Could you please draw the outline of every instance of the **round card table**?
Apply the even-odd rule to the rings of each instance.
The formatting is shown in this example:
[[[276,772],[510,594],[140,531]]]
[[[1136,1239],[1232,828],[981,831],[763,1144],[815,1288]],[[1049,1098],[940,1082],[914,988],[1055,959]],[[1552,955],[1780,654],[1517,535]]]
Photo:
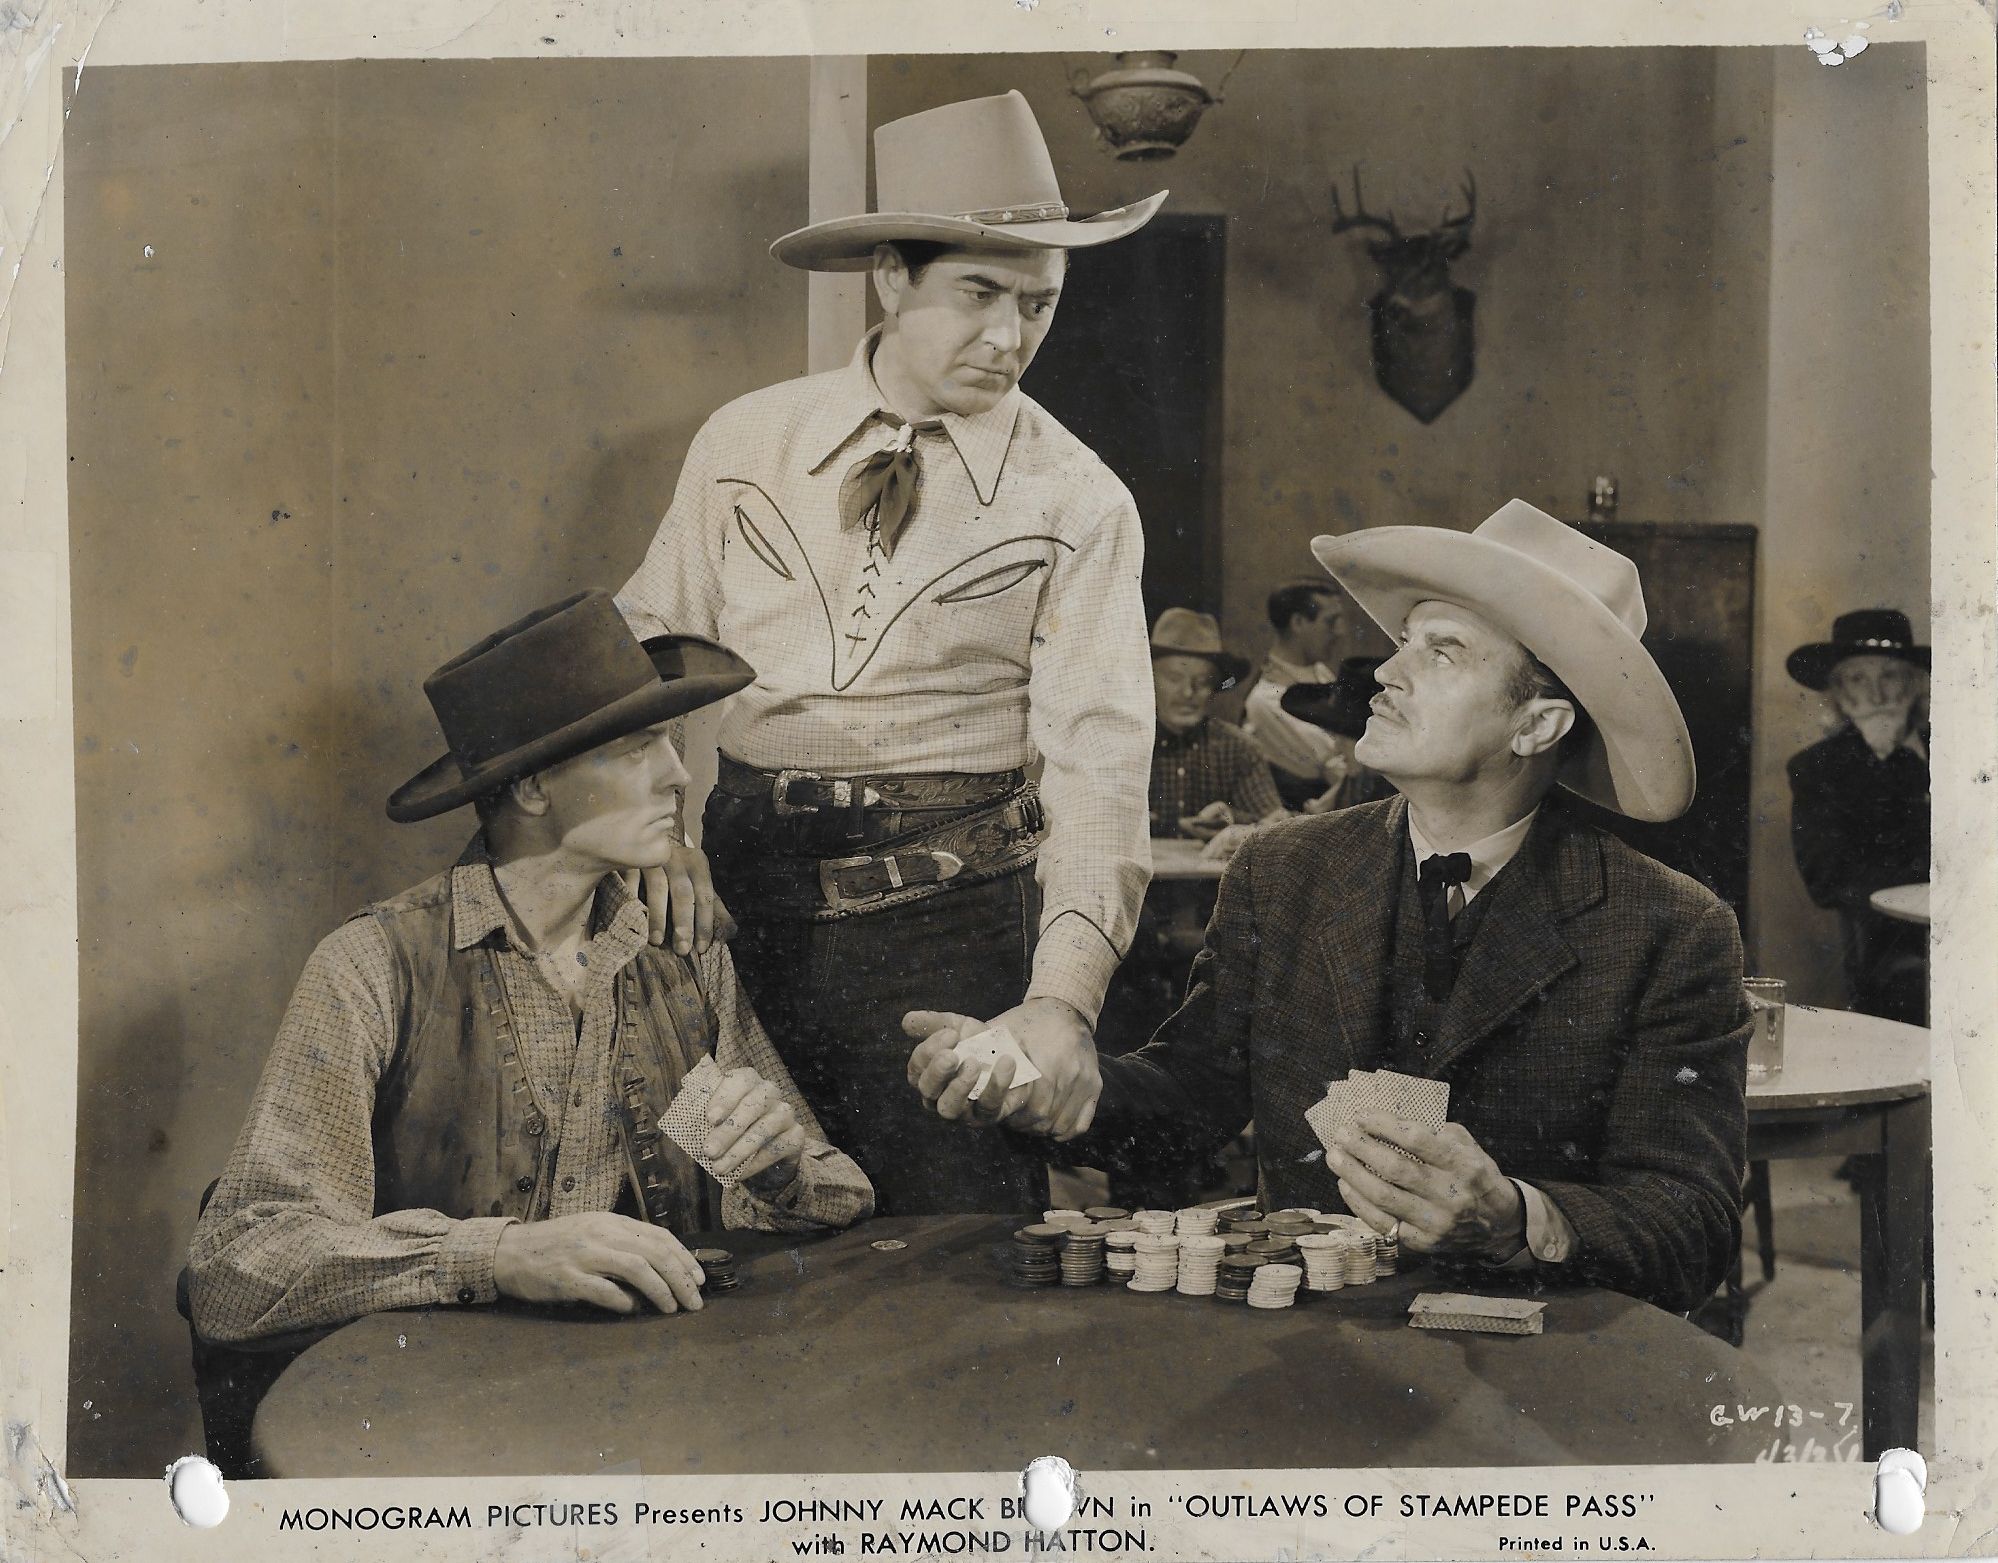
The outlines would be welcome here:
[[[1872,908],[1883,915],[1896,920],[1927,926],[1931,922],[1930,907],[1930,884],[1925,882],[1888,887],[1874,892],[1869,899]]]
[[[763,1473],[1017,1470],[1040,1453],[1057,1452],[1082,1470],[1667,1463],[1751,1461],[1772,1435],[1752,1424],[1713,1426],[1713,1407],[1781,1405],[1785,1398],[1747,1357],[1674,1314],[1606,1291],[1548,1291],[1543,1335],[1517,1337],[1412,1329],[1406,1306],[1422,1289],[1506,1293],[1514,1283],[1407,1274],[1270,1311],[1173,1293],[1136,1295],[1119,1286],[1016,1290],[1000,1266],[1015,1220],[976,1216],[884,1219],[816,1241],[730,1232],[742,1282],[695,1314],[618,1316],[514,1306],[379,1313],[335,1332],[295,1360],[257,1412],[254,1441],[268,1476],[311,1477],[654,1473]]]
[[[1917,1437],[1924,1245],[1929,1223],[1930,1120],[1928,1099],[1930,1032],[1921,1028],[1853,1012],[1786,1005],[1784,1066],[1776,1076],[1748,1085],[1750,1160],[1847,1155],[1861,1158],[1861,1228],[1862,1454],[1871,1460],[1890,1447],[1914,1447]]]

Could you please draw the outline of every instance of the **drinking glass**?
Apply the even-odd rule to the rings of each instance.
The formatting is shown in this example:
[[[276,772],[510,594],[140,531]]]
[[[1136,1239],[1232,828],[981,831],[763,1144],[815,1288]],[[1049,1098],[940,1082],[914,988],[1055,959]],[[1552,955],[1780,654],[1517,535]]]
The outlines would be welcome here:
[[[1787,984],[1784,979],[1761,977],[1744,978],[1744,989],[1750,1005],[1753,1024],[1748,1050],[1747,1075],[1750,1082],[1767,1080],[1782,1072],[1784,1047],[1784,1024]]]

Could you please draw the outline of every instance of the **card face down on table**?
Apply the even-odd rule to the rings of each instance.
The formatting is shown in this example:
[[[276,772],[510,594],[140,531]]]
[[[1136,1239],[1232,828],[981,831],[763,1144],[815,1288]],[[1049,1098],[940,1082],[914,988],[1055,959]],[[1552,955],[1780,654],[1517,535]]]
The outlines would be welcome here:
[[[1016,1038],[1002,1025],[959,1039],[953,1051],[962,1059],[976,1060],[981,1066],[976,1086],[969,1099],[977,1102],[987,1083],[999,1058],[1009,1057],[1014,1060],[1013,1088],[1025,1085],[1041,1078],[1041,1073],[1027,1056]]]
[[[1409,1303],[1410,1326],[1422,1329],[1459,1330],[1512,1335],[1536,1335],[1543,1332],[1544,1302],[1520,1298],[1503,1298],[1451,1293],[1423,1293]]]

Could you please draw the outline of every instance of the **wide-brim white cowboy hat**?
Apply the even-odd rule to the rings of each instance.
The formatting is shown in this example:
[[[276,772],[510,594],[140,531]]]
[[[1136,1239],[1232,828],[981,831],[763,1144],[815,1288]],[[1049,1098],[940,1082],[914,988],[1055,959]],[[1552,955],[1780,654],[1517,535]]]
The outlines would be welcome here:
[[[1632,561],[1526,502],[1514,498],[1468,534],[1433,526],[1391,526],[1314,539],[1313,554],[1371,618],[1392,636],[1399,636],[1409,612],[1421,601],[1441,601],[1470,609],[1524,645],[1561,679],[1592,718],[1593,731],[1565,757],[1558,780],[1574,793],[1631,818],[1652,822],[1675,819],[1691,805],[1696,785],[1694,754],[1683,714],[1661,670],[1641,642],[1647,619],[1638,572]]]
[[[1072,218],[1062,198],[1048,149],[1030,107],[1018,90],[1000,95],[948,104],[884,124],[875,131],[876,211],[814,223],[780,237],[770,247],[772,255],[790,266],[823,271],[866,271],[879,244],[897,240],[932,241],[965,248],[1070,249],[1105,244],[1133,233],[1150,220],[1168,194],[1162,190],[1141,201],[1084,218]]]

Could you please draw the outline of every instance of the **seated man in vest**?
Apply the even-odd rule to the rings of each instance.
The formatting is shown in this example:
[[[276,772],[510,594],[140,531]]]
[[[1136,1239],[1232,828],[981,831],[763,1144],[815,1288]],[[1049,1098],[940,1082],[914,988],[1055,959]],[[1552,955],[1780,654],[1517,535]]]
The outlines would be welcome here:
[[[1699,884],[1630,848],[1567,805],[1570,792],[1633,818],[1663,821],[1684,812],[1695,792],[1691,744],[1673,693],[1640,640],[1646,619],[1636,570],[1627,559],[1516,499],[1468,535],[1436,527],[1386,527],[1314,542],[1318,559],[1396,641],[1356,757],[1397,786],[1401,797],[1273,826],[1246,843],[1227,870],[1185,1004],[1138,1053],[1104,1060],[1094,1126],[1065,1151],[1099,1165],[1194,1158],[1255,1120],[1263,1197],[1270,1205],[1346,1209],[1430,1260],[1535,1270],[1689,1311],[1714,1291],[1739,1246],[1748,1025],[1739,936],[1731,909]],[[1332,1081],[1374,1067],[1449,1083],[1448,1121],[1439,1131],[1394,1114],[1370,1114],[1322,1147],[1304,1115]],[[1004,1119],[1017,1095],[1004,1059],[977,1104],[949,1046],[963,1022],[937,1014],[916,1021],[910,1079],[943,1116],[976,1122]]]
[[[744,1000],[724,945],[690,957],[648,944],[646,912],[624,880],[676,835],[678,789],[689,779],[665,731],[671,719],[744,688],[754,672],[730,650],[693,636],[635,640],[608,594],[592,591],[531,615],[443,666],[425,684],[450,751],[391,796],[390,818],[413,822],[474,802],[483,828],[454,867],[356,916],[319,944],[297,985],[240,1137],[190,1244],[192,1321],[208,1340],[235,1341],[331,1324],[392,1307],[490,1303],[497,1295],[631,1312],[643,1300],[664,1312],[699,1308],[702,1273],[678,1235],[725,1226],[799,1232],[847,1225],[871,1214],[873,1189],[859,1167],[826,1141]],[[710,1054],[725,1075],[708,1104],[707,1172],[659,1126],[684,1077]]]

